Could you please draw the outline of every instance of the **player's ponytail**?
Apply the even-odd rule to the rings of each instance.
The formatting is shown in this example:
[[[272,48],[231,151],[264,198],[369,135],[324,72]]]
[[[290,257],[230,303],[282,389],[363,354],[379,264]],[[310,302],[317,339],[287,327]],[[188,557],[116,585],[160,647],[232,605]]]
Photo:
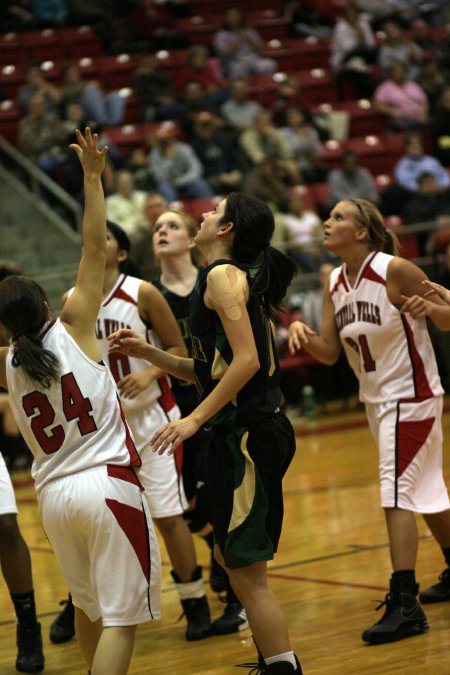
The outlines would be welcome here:
[[[0,322],[10,334],[13,347],[12,367],[22,367],[29,377],[43,387],[48,388],[52,382],[57,380],[59,375],[59,363],[57,358],[51,351],[44,349],[40,335],[42,329],[49,316],[49,304],[45,293],[41,286],[28,277],[12,275],[6,278],[0,283]]]
[[[355,206],[355,218],[359,226],[367,229],[369,246],[371,250],[382,251],[391,255],[399,255],[399,242],[395,233],[390,229],[385,228],[383,217],[381,213],[375,204],[365,199],[359,198],[347,200]]]

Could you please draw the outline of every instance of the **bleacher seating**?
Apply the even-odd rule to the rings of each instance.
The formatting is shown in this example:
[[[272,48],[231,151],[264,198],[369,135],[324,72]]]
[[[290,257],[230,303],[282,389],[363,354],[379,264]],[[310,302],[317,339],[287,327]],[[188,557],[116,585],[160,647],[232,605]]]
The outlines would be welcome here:
[[[278,67],[274,76],[255,76],[250,79],[250,95],[269,108],[275,97],[279,83],[289,75],[296,76],[302,94],[313,114],[346,111],[349,116],[349,138],[339,141],[331,140],[325,144],[325,163],[330,168],[338,166],[345,150],[357,151],[361,164],[373,172],[379,192],[391,183],[394,164],[404,152],[404,133],[385,133],[384,117],[376,111],[369,100],[355,100],[351,87],[344,88],[343,100],[339,100],[334,75],[329,66],[330,38],[290,38],[287,21],[282,17],[283,3],[279,0],[259,0],[257,4],[248,0],[238,3],[250,23],[265,40],[262,55],[275,59]],[[25,81],[25,65],[32,60],[39,61],[47,79],[57,84],[62,82],[62,65],[67,62],[77,62],[83,80],[98,79],[106,91],[118,89],[127,102],[124,122],[121,126],[105,128],[106,134],[124,156],[137,147],[148,148],[148,138],[159,125],[137,123],[141,102],[132,96],[132,76],[142,57],[142,52],[106,56],[101,53],[101,42],[95,30],[89,26],[69,27],[0,35],[0,86],[9,99],[0,103],[0,134],[15,144],[20,113],[15,104],[18,89]],[[211,45],[213,33],[222,25],[224,10],[236,5],[235,0],[190,0],[189,5],[190,17],[174,19],[174,27],[186,35],[191,44]],[[159,67],[168,74],[176,90],[180,92],[183,68],[186,61],[187,49],[158,51],[155,56]],[[306,207],[322,211],[328,200],[327,183],[316,183],[302,187]],[[418,248],[416,235],[402,235],[402,221],[393,219],[386,224],[395,229],[408,256],[417,256]],[[346,0],[315,0],[314,7],[332,22],[341,12]],[[214,200],[184,200],[182,206],[197,219],[215,204]],[[432,36],[440,40],[445,34],[444,26],[435,26]],[[376,66],[371,69],[376,80],[381,76]]]

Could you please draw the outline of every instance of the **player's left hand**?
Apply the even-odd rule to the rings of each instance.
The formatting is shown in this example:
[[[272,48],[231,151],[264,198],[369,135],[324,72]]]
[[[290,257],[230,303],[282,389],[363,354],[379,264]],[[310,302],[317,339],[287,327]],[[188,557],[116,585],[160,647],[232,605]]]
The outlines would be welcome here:
[[[150,368],[137,373],[129,374],[125,376],[117,382],[118,389],[121,395],[126,398],[133,399],[150,386],[155,379],[156,379],[151,369]]]
[[[199,424],[190,416],[179,420],[173,421],[158,429],[151,439],[150,442],[153,451],[161,455],[166,451],[168,455],[172,455],[176,449],[182,442],[195,434],[199,429]]]
[[[419,295],[415,295],[408,297],[402,294],[401,299],[402,297],[403,304],[400,308],[400,313],[409,313],[413,318],[417,319],[429,316],[435,307],[436,304]]]

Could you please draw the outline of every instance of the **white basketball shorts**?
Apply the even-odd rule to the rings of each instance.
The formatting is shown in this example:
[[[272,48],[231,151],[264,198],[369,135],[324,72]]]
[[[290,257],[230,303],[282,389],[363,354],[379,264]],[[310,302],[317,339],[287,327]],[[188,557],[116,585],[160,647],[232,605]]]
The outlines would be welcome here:
[[[0,452],[0,515],[13,514],[17,514],[18,511],[13,488],[11,479],[3,457]]]
[[[39,511],[44,529],[58,561],[64,579],[73,597],[74,605],[83,610],[92,623],[101,618],[104,626],[122,626],[135,625],[160,617],[161,570],[159,549],[150,515],[139,483],[133,470],[127,467],[101,466],[52,480],[43,487],[38,494]]]
[[[162,518],[182,514],[188,506],[183,487],[181,474],[182,452],[182,447],[179,447],[174,455],[160,454],[154,453],[149,443],[154,433],[167,422],[179,418],[179,409],[176,407],[167,414],[157,402],[150,408],[145,408],[126,412],[126,418],[132,432],[143,465],[136,470],[141,482],[145,489],[145,494],[150,512],[153,518]]]
[[[449,509],[450,503],[442,472],[442,431],[441,422],[443,403],[442,396],[417,401],[409,400],[366,405],[368,421],[379,450],[379,464],[381,499],[381,507],[392,508],[396,507],[420,513],[436,513]]]

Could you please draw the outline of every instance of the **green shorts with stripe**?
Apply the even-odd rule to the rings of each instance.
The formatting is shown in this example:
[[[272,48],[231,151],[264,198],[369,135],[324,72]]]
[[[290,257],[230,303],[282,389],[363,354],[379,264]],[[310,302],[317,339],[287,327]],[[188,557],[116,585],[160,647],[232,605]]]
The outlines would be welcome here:
[[[207,483],[212,506],[214,534],[227,566],[231,568],[241,567],[260,561],[272,559],[277,549],[282,527],[283,511],[282,479],[295,453],[295,438],[292,426],[282,411],[278,411],[260,421],[250,428],[220,426],[211,430],[213,437],[208,450],[207,461]]]

